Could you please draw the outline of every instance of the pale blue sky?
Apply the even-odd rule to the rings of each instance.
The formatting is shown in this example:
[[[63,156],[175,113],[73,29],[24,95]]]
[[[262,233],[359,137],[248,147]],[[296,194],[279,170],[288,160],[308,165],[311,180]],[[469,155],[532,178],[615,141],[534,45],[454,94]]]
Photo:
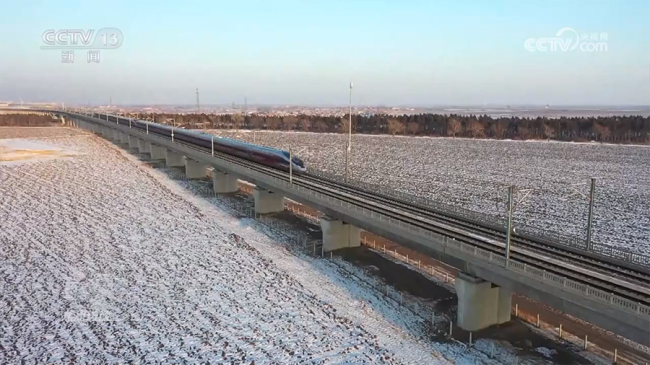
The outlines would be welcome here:
[[[115,104],[194,104],[196,86],[200,89],[202,103],[242,103],[245,95],[249,103],[347,105],[348,79],[355,83],[353,98],[356,104],[378,105],[577,104],[650,104],[650,1],[566,1],[532,0],[510,1],[408,1],[344,1],[340,0],[268,1],[52,1],[0,0],[0,100],[62,101],[69,103],[107,103],[110,96]],[[117,26],[124,34],[124,44],[117,50],[102,50],[100,64],[87,63],[85,50],[75,50],[75,64],[61,64],[61,50],[42,50],[42,33],[48,29],[96,29]],[[528,52],[523,46],[527,38],[553,37],[563,27],[571,27],[579,33],[607,33],[607,52]]]

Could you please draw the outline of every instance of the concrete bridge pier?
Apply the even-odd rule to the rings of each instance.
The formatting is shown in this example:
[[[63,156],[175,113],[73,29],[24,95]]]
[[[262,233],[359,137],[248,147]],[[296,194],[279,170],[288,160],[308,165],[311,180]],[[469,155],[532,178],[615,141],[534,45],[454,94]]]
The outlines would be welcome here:
[[[475,331],[489,327],[493,325],[505,323],[511,320],[511,314],[512,292],[479,278],[461,272],[455,282],[455,286],[458,298],[457,321],[458,326],[467,331]]]
[[[166,159],[166,149],[163,147],[150,143],[150,151],[151,159],[157,160]]]
[[[120,143],[121,145],[122,138],[122,134],[121,132],[117,130],[113,130],[113,138],[112,138],[115,143],[119,145]]]
[[[320,221],[323,237],[323,252],[327,252],[349,247],[360,247],[360,236],[361,229],[352,225],[328,216],[323,216]]]
[[[138,147],[139,153],[150,153],[150,143],[151,142],[140,139],[138,141]]]
[[[137,137],[131,136],[129,135],[128,137],[129,149],[137,149],[138,147],[139,140]]]
[[[253,192],[255,204],[255,214],[264,214],[276,212],[280,212],[284,210],[284,196],[262,188],[256,186]]]
[[[205,165],[199,162],[193,160],[185,156],[185,172],[186,178],[191,179],[198,179],[205,178],[207,174]]]
[[[169,167],[180,167],[184,166],[184,162],[183,155],[179,154],[176,153],[168,149],[167,148],[165,154],[166,166]]]
[[[124,145],[128,145],[129,143],[129,135],[125,133],[122,132],[120,135],[121,140],[121,144]]]
[[[213,191],[218,194],[233,193],[238,191],[238,187],[237,178],[224,172],[220,171],[214,168],[211,173],[213,184]]]

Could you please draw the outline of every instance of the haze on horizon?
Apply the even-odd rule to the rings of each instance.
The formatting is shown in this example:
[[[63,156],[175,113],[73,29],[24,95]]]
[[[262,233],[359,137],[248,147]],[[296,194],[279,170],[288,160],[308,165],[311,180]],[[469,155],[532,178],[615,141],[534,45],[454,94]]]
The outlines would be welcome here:
[[[107,104],[110,97],[115,105],[152,104],[195,104],[195,88],[199,87],[202,104],[241,104],[246,96],[250,105],[347,105],[349,79],[354,82],[353,103],[363,105],[408,105],[419,106],[464,105],[650,105],[650,1],[643,1],[477,1],[370,1],[185,1],[49,2],[31,0],[0,3],[0,101],[54,101],[72,104]],[[43,50],[42,32],[49,29],[99,29],[105,27],[120,28],[125,42],[116,50],[100,50],[100,63],[87,63],[86,50],[75,50],[74,63],[62,63],[62,50]],[[558,30],[568,27],[586,36],[606,34],[606,51],[586,52],[581,50],[546,52],[528,50],[524,45],[529,38],[555,37]]]

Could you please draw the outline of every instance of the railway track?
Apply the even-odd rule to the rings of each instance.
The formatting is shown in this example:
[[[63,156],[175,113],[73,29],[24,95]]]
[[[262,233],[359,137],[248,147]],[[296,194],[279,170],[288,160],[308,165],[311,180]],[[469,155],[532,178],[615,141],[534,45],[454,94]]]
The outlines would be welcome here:
[[[376,193],[371,193],[361,188],[341,184],[306,174],[316,182],[334,187],[340,190],[348,191],[368,199],[396,206],[407,211],[440,221],[444,223],[479,232],[498,241],[506,242],[506,232],[477,222],[470,222],[453,217],[446,214]],[[630,280],[640,285],[650,287],[650,275],[642,271],[626,267],[609,262],[596,259],[558,248],[539,241],[524,239],[513,233],[511,240],[513,245],[564,259],[572,260],[587,268],[614,275],[622,279]]]
[[[468,222],[401,201],[347,185],[341,184],[311,175],[293,176],[293,183],[316,192],[368,209],[381,214],[489,251],[501,256],[505,254],[504,244],[498,244],[505,241],[505,233],[490,227]],[[597,289],[603,290],[643,304],[650,305],[650,277],[644,273],[610,263],[601,262],[553,247],[523,239],[519,237],[514,237],[511,253],[511,258],[533,267],[566,277]],[[289,182],[289,173],[215,151],[215,155],[234,164]],[[212,153],[209,149],[176,140],[173,142],[207,155]],[[171,138],[164,135],[150,133],[149,136],[171,142]],[[119,125],[128,125],[128,120],[120,119]],[[542,262],[540,255],[548,256]],[[585,271],[595,271],[589,275]]]

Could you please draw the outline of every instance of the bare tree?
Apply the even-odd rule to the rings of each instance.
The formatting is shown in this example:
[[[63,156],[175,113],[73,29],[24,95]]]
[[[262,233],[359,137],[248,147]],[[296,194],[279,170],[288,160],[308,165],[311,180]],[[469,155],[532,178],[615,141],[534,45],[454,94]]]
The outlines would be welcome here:
[[[309,119],[305,118],[304,118],[300,120],[300,128],[301,130],[306,132],[311,130],[311,122]]]
[[[544,132],[545,138],[550,139],[556,138],[557,134],[556,133],[555,127],[554,129],[553,126],[546,124],[544,124]]]
[[[207,117],[210,123],[210,127],[211,129],[215,129],[215,124],[218,125],[218,121],[219,119],[217,115],[213,114],[208,114]]]
[[[603,140],[607,140],[610,138],[611,134],[610,128],[608,126],[599,124],[595,122],[594,123],[593,128],[596,133],[598,134],[600,139]]]
[[[529,139],[530,135],[530,133],[529,128],[519,125],[518,128],[518,134],[521,139]]]
[[[232,114],[231,117],[232,128],[236,129],[240,129],[243,122],[244,118],[241,114]]]
[[[280,122],[279,117],[276,117],[273,116],[265,118],[266,120],[267,128],[270,130],[279,130],[280,128]]]
[[[419,132],[420,126],[417,122],[410,122],[407,125],[407,129],[410,134],[415,135]]]
[[[252,115],[251,118],[251,125],[253,129],[261,129],[264,125],[264,120],[261,116],[257,115]]]
[[[320,120],[317,120],[314,124],[314,130],[320,132],[328,132],[328,128],[324,121]]]
[[[297,119],[295,116],[291,115],[283,117],[284,130],[285,129],[290,131],[294,129],[297,123]]]
[[[349,126],[349,120],[347,117],[343,117],[341,120],[340,133],[347,134],[348,134]]]
[[[456,119],[452,118],[448,120],[448,123],[447,134],[456,137],[456,136],[461,130],[461,126],[460,122]]]
[[[389,119],[388,124],[388,130],[389,134],[395,135],[396,134],[402,134],[405,128],[403,122],[397,119]]]
[[[468,128],[472,136],[476,138],[480,138],[484,137],[484,128],[483,124],[479,121],[475,119],[472,119],[469,124]]]
[[[186,128],[191,129],[196,129],[197,127],[197,118],[195,114],[189,114],[184,117],[184,121],[186,124]]]
[[[495,120],[491,127],[494,134],[494,138],[503,138],[505,132],[508,127],[507,126],[503,121],[499,120]]]
[[[0,116],[0,126],[51,126],[55,125],[60,124],[60,121],[49,116],[43,115],[27,114],[3,113]]]

